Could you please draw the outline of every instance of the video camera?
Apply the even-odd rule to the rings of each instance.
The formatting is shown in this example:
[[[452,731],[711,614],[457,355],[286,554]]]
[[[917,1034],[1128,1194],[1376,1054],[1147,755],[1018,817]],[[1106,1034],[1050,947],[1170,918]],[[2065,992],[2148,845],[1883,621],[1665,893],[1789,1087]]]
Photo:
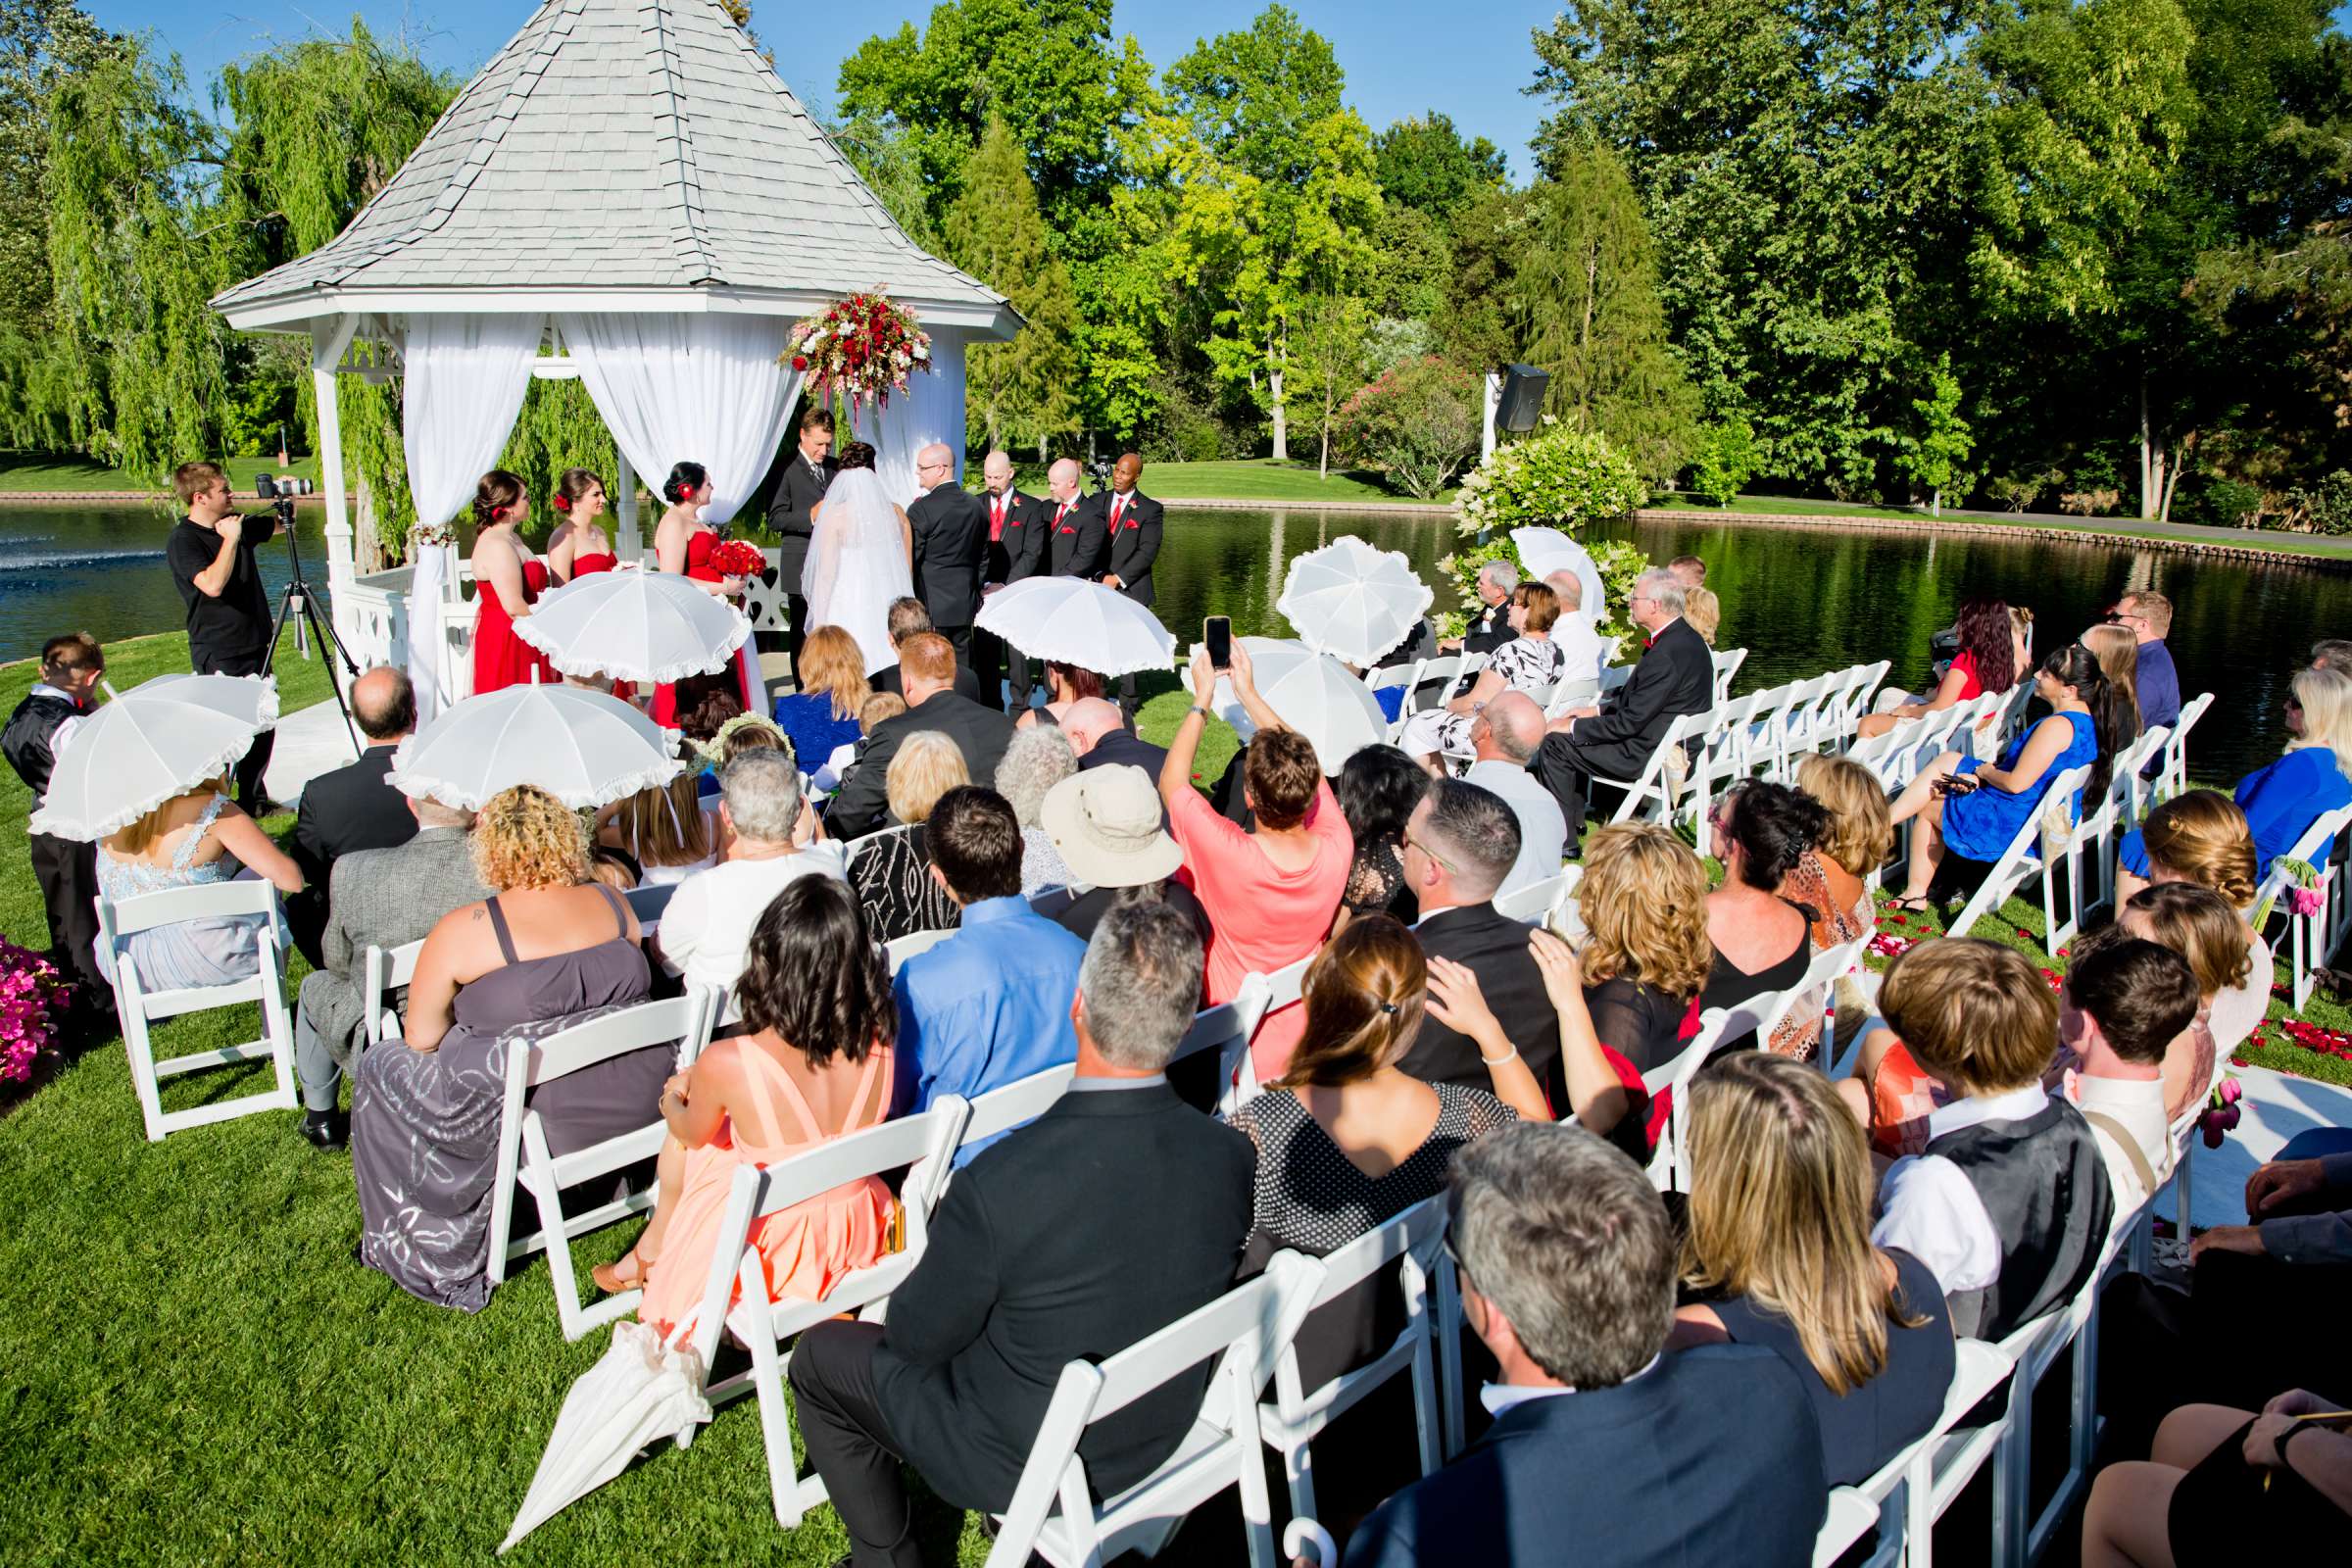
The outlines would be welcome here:
[[[296,498],[314,493],[316,488],[312,481],[294,476],[263,473],[256,477],[256,494],[259,499],[271,502],[281,525],[291,529]]]

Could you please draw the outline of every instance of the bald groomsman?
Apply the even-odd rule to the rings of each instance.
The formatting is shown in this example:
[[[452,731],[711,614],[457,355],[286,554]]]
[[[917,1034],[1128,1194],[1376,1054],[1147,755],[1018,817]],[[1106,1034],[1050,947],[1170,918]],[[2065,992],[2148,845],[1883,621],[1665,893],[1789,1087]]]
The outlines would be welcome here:
[[[913,587],[932,618],[934,628],[952,643],[959,665],[970,662],[972,623],[976,615],[990,544],[989,512],[982,502],[955,481],[955,454],[946,444],[933,443],[916,453],[917,483],[926,491],[906,509],[911,531]]]
[[[984,460],[985,506],[988,512],[990,547],[982,593],[984,598],[1002,587],[1044,573],[1053,514],[1045,501],[1023,494],[1015,484],[1013,466],[1006,452],[991,451]],[[993,700],[997,692],[1000,659],[1008,677],[1004,707],[1016,712],[1027,704],[1030,680],[1026,655],[984,632],[975,638],[983,700]]]

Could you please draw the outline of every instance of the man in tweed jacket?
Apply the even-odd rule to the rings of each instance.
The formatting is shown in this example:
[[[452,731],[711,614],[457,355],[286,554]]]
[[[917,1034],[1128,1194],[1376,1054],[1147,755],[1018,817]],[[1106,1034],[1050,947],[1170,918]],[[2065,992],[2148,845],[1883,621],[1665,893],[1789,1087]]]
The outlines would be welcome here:
[[[491,895],[474,871],[468,832],[472,814],[425,801],[411,800],[419,830],[409,842],[392,848],[355,852],[337,858],[330,875],[327,921],[322,938],[323,966],[302,981],[296,1031],[296,1062],[305,1107],[302,1134],[319,1149],[341,1148],[346,1134],[337,1105],[341,1078],[360,1045],[368,998],[363,997],[365,952],[370,945],[389,949],[422,939],[445,913]]]

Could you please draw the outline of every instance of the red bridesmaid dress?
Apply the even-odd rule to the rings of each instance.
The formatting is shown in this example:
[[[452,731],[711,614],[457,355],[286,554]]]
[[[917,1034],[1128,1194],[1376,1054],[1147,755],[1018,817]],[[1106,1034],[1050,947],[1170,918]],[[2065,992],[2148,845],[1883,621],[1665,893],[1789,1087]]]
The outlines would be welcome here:
[[[585,576],[614,570],[617,565],[617,558],[612,554],[574,554],[570,580],[575,581]],[[631,681],[614,680],[612,687],[612,695],[625,701],[633,698],[636,689]]]
[[[514,623],[496,592],[486,584],[476,583],[477,616],[473,648],[473,695],[481,695],[532,681],[534,669],[541,684],[560,684],[563,678],[544,656],[514,635]],[[550,581],[544,562],[531,558],[522,563],[526,603],[535,603]]]
[[[723,581],[725,575],[711,564],[711,557],[720,540],[715,530],[703,526],[689,537],[685,575],[695,580],[713,583]],[[746,712],[760,712],[749,662],[753,656],[753,639],[748,638],[737,654],[735,663],[741,700]],[[666,727],[676,727],[674,689],[668,682],[656,685],[651,715],[657,723]]]

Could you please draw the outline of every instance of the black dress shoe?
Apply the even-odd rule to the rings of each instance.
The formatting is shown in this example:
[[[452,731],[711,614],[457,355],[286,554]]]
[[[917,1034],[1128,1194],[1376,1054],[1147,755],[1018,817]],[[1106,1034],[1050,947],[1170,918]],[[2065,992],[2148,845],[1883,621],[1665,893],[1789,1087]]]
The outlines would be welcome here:
[[[302,1136],[315,1147],[322,1151],[336,1151],[346,1147],[347,1136],[344,1120],[337,1110],[305,1111],[301,1127]]]

